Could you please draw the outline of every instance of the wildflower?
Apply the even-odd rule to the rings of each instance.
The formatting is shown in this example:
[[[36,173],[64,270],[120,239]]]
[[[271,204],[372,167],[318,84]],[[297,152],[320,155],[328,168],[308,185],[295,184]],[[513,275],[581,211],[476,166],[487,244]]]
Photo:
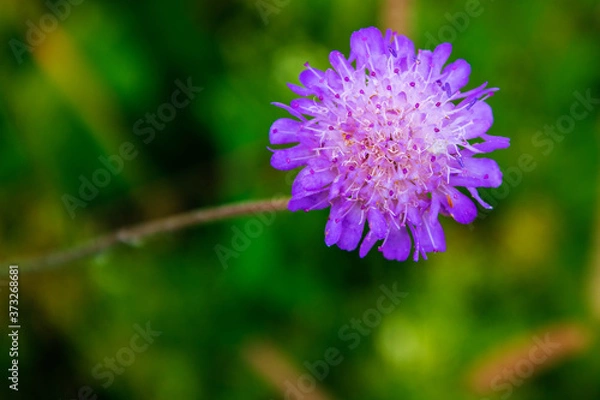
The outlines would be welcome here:
[[[274,149],[271,164],[275,169],[286,170],[302,167],[293,184],[289,209],[307,211],[331,207],[325,230],[325,243],[348,251],[356,249],[363,236],[364,226],[368,222],[368,232],[362,241],[359,253],[363,258],[378,241],[384,241],[379,247],[386,259],[401,261],[407,259],[414,244],[414,261],[430,252],[445,251],[446,245],[443,230],[438,219],[440,213],[466,225],[476,218],[477,208],[470,198],[455,188],[464,187],[484,208],[492,208],[478,196],[477,187],[498,187],[502,180],[502,174],[495,160],[475,156],[509,146],[509,139],[486,134],[493,122],[492,109],[484,101],[498,89],[483,85],[465,92],[460,91],[467,83],[470,72],[470,64],[460,59],[443,68],[451,53],[450,43],[438,45],[434,51],[420,50],[415,54],[414,45],[408,38],[388,30],[384,38],[377,28],[370,27],[352,33],[350,58],[346,59],[339,51],[332,51],[329,58],[333,68],[322,71],[308,65],[298,78],[304,87],[289,84],[290,89],[300,96],[288,105],[273,103],[289,112],[296,119],[284,118],[275,121],[270,130],[270,142],[275,145],[297,144],[292,147]]]

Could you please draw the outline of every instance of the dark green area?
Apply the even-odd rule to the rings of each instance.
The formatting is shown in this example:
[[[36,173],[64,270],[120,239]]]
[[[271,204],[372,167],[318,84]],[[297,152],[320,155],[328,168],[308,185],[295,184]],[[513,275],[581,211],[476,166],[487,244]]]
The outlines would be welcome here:
[[[332,348],[339,350],[338,361],[317,384],[332,399],[600,399],[598,327],[600,295],[598,245],[600,120],[597,103],[563,133],[554,138],[537,132],[569,120],[572,105],[582,95],[600,99],[600,7],[595,0],[527,1],[483,0],[472,10],[473,1],[408,1],[408,34],[419,48],[450,40],[454,47],[451,59],[464,58],[472,65],[469,89],[485,81],[501,90],[490,100],[496,120],[489,133],[511,138],[512,147],[494,154],[505,174],[505,185],[481,193],[496,209],[482,214],[471,227],[443,220],[449,250],[419,262],[388,262],[375,250],[365,258],[324,245],[325,211],[244,218],[211,224],[121,247],[60,269],[29,275],[24,268],[20,278],[20,396],[29,399],[76,399],[82,387],[89,386],[98,399],[284,399],[285,368],[296,368],[289,378],[294,385]],[[305,62],[327,69],[329,51],[336,49],[348,55],[350,33],[371,24],[383,28],[386,2],[297,0],[92,2],[69,6],[69,15],[28,51],[16,57],[11,45],[31,41],[27,20],[40,27],[40,19],[54,14],[45,2],[8,0],[0,14],[0,170],[0,258],[16,264],[28,256],[70,246],[122,226],[205,206],[290,193],[285,173],[269,167],[268,132],[271,122],[287,114],[269,103],[294,99],[285,83],[296,83]],[[526,353],[535,345],[532,336],[554,335],[568,325],[584,336],[573,336],[547,361],[534,365],[534,373],[516,384],[493,376],[472,381],[521,344]],[[94,197],[69,215],[63,196],[79,197],[80,179],[92,179],[103,166],[99,158],[116,156],[127,141],[136,152]],[[352,319],[368,318],[381,295],[381,284],[409,294],[365,335],[350,327]],[[171,101],[174,91],[189,80],[203,89],[159,129],[142,120]],[[140,352],[130,351],[137,326],[147,325],[162,333]],[[8,350],[6,312],[0,311],[2,390],[7,389]],[[94,368],[113,356],[126,362],[110,381],[107,367]],[[236,254],[222,263],[214,248],[220,244]],[[0,286],[0,310],[7,310],[8,287]],[[291,398],[315,399],[315,390]],[[245,241],[237,232],[258,231]],[[511,369],[527,362],[509,361]]]

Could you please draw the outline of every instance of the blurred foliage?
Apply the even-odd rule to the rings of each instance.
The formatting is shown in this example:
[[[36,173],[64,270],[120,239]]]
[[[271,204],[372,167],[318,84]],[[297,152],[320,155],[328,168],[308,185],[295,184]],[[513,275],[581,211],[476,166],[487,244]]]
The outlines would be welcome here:
[[[535,134],[569,114],[577,92],[600,98],[600,6],[596,0],[522,1],[481,0],[476,17],[466,13],[473,0],[405,1],[403,20],[393,27],[409,35],[420,49],[450,39],[454,46],[452,58],[464,58],[472,65],[471,88],[484,81],[502,89],[491,100],[496,122],[489,133],[510,137],[513,146],[494,155],[511,179],[500,189],[482,194],[497,206],[469,227],[443,220],[449,250],[420,262],[390,263],[374,250],[366,259],[324,245],[323,234],[327,211],[277,214],[224,267],[214,249],[217,244],[232,248],[236,230],[257,229],[254,217],[204,226],[116,249],[62,269],[20,275],[20,316],[21,320],[20,385],[22,398],[77,398],[81,387],[89,386],[98,399],[283,399],[286,378],[295,385],[309,364],[324,359],[327,348],[338,348],[343,358],[305,398],[366,399],[530,399],[600,399],[598,325],[600,288],[598,242],[600,118],[597,105],[560,140],[541,146],[534,141]],[[286,114],[269,103],[294,98],[285,83],[295,82],[306,61],[319,68],[328,67],[328,53],[335,48],[348,55],[350,33],[364,26],[381,26],[389,6],[387,2],[294,0],[97,2],[56,1],[58,14],[42,1],[4,0],[0,14],[0,42],[5,43],[0,61],[0,255],[6,263],[74,244],[125,225],[203,206],[290,192],[289,178],[269,166],[268,131],[271,122]],[[578,333],[564,336],[563,349],[517,384],[497,388],[481,371],[503,372],[500,360],[512,351],[528,354],[534,335],[542,338],[568,327]],[[69,215],[63,195],[78,196],[82,178],[92,179],[103,158],[116,155],[127,141],[138,151],[95,197]],[[351,350],[338,331],[376,305],[382,285],[410,294]],[[203,90],[145,143],[135,124],[170,101],[178,83],[189,81]],[[148,323],[161,334],[107,385],[92,370],[130,345],[136,326]],[[52,22],[47,15],[66,16],[28,51],[15,54],[14,42],[31,43],[31,25]],[[524,154],[531,155],[536,167],[524,172],[518,159]],[[6,287],[0,286],[1,309],[6,309]],[[8,355],[2,350],[2,365],[8,366]],[[256,343],[263,343],[260,351],[248,351]],[[456,13],[465,13],[469,19],[456,20]]]

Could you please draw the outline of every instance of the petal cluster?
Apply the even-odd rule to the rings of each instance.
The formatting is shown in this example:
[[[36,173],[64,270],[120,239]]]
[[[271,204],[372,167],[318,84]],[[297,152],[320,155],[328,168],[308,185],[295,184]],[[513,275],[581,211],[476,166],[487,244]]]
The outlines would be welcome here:
[[[287,170],[303,167],[293,182],[290,211],[331,208],[325,231],[325,243],[352,251],[360,245],[360,256],[364,257],[377,242],[385,258],[402,261],[408,258],[412,249],[415,261],[429,252],[445,251],[444,231],[438,219],[439,214],[450,216],[463,225],[472,222],[477,214],[477,208],[470,198],[455,188],[464,187],[483,207],[490,208],[477,194],[477,187],[499,187],[503,178],[496,161],[479,155],[509,146],[509,139],[486,134],[493,121],[492,110],[485,100],[497,90],[484,84],[472,90],[461,92],[470,75],[470,64],[460,59],[445,66],[451,52],[450,43],[438,45],[434,51],[420,50],[415,53],[414,44],[407,38],[389,30],[384,35],[375,27],[355,31],[351,37],[351,53],[348,59],[338,51],[332,51],[329,58],[332,68],[323,71],[307,66],[299,78],[302,86],[290,84],[290,89],[299,96],[288,105],[275,103],[289,112],[293,118],[283,118],[274,122],[270,130],[270,142],[274,145],[287,145],[273,149],[271,164],[276,169]]]

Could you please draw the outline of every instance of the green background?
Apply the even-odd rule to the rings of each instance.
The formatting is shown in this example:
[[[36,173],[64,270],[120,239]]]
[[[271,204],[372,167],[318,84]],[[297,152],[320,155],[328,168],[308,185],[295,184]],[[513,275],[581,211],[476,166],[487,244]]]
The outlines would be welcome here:
[[[600,399],[600,347],[596,339],[600,321],[599,107],[597,103],[562,136],[535,136],[547,126],[567,121],[578,93],[600,99],[600,4],[594,0],[527,1],[485,0],[472,10],[470,1],[410,1],[397,19],[386,2],[300,0],[127,2],[85,1],[57,10],[62,20],[53,29],[51,8],[42,2],[9,0],[1,4],[0,19],[0,260],[20,264],[20,398],[85,399],[532,399]],[[494,153],[506,176],[502,188],[481,193],[497,206],[467,227],[444,218],[448,250],[419,262],[388,262],[375,250],[365,258],[324,245],[325,210],[307,213],[281,212],[265,220],[249,217],[215,223],[122,246],[51,271],[27,272],[27,258],[74,245],[124,226],[196,208],[290,193],[289,175],[269,167],[268,132],[271,122],[287,114],[269,103],[293,99],[286,82],[296,83],[305,62],[327,69],[329,51],[336,49],[348,54],[350,33],[363,27],[389,25],[410,36],[420,49],[449,39],[454,44],[451,60],[464,57],[472,66],[469,89],[485,81],[501,89],[490,101],[496,119],[490,134],[511,137],[511,148]],[[127,141],[133,144],[137,155],[71,217],[63,201],[65,195],[78,196],[81,176],[88,179]],[[190,80],[203,89],[145,144],[134,124],[170,100],[179,82]],[[393,310],[352,342],[339,332],[353,320],[371,314],[381,294],[380,284],[409,294]],[[310,378],[305,362],[314,365],[332,347],[341,353],[322,379]],[[92,371],[100,363],[120,355],[127,363],[110,384]],[[129,351],[138,324],[162,332],[140,353]],[[547,336],[560,345],[542,362],[530,362],[536,341]],[[6,312],[1,311],[1,371],[9,367]],[[311,388],[300,395],[284,394],[286,382]],[[217,244],[236,252],[223,263],[214,249]],[[49,24],[43,38],[36,37],[27,21],[39,28],[41,19]],[[7,286],[0,286],[0,310],[7,309]],[[15,42],[34,44],[30,51],[14,52]],[[505,369],[521,368],[521,377],[505,378]],[[246,244],[235,232],[256,229]],[[2,373],[2,391],[9,384]]]

